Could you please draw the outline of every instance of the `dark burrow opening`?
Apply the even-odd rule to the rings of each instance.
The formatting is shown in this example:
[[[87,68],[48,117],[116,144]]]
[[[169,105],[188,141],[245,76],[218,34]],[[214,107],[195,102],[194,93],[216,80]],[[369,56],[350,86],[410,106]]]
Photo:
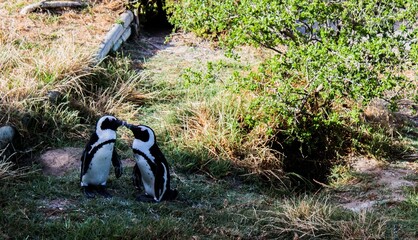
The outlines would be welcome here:
[[[140,29],[148,33],[163,32],[171,31],[173,27],[168,20],[167,13],[165,9],[165,0],[141,0],[141,4],[139,8],[140,16]]]
[[[281,153],[285,156],[282,163],[282,170],[288,175],[292,188],[303,190],[316,190],[329,183],[329,177],[333,167],[341,163],[340,156],[344,156],[348,154],[350,147],[350,143],[346,138],[351,135],[348,130],[341,127],[324,127],[317,131],[312,131],[312,136],[309,142],[301,142],[296,139],[287,142],[283,140],[290,137],[278,134],[270,144],[271,148]]]

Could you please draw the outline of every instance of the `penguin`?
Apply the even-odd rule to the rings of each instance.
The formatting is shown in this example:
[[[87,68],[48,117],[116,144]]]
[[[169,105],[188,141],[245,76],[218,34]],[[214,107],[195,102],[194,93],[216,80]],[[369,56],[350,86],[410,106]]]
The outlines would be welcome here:
[[[150,127],[143,125],[138,125],[126,124],[125,126],[131,130],[135,138],[132,145],[132,148],[136,162],[133,171],[133,181],[136,188],[140,189],[141,182],[145,192],[146,193],[137,197],[137,201],[146,202],[156,202],[173,200],[178,196],[178,191],[170,188],[170,175],[168,162],[157,144],[155,133]]]
[[[116,131],[119,126],[124,125],[124,121],[119,120],[113,116],[106,115],[101,117],[96,123],[95,130],[92,134],[89,141],[86,145],[81,158],[81,174],[80,178],[82,190],[87,198],[95,198],[95,192],[107,198],[113,197],[106,190],[106,183],[109,175],[111,162],[115,169],[115,175],[118,179],[122,174],[122,167],[121,162],[114,146],[116,139]]]

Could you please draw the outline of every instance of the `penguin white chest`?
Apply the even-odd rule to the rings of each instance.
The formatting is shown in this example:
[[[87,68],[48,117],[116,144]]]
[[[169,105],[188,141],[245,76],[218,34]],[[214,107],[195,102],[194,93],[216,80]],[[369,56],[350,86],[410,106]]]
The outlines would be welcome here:
[[[85,183],[95,185],[105,185],[109,175],[111,163],[114,144],[110,143],[103,146],[99,149],[97,151],[94,155],[91,161],[88,169],[82,180]]]
[[[154,196],[155,196],[155,192],[154,188],[155,182],[155,178],[154,174],[151,169],[151,167],[147,161],[143,156],[136,154],[135,153],[136,162],[140,170],[143,183],[145,192],[149,195]]]

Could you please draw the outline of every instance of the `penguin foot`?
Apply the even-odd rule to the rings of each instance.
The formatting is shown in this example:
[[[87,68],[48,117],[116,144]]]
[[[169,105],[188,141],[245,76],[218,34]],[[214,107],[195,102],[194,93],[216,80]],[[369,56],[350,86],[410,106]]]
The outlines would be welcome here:
[[[168,200],[175,200],[177,198],[178,194],[178,190],[176,189],[172,189],[174,190],[170,190],[170,196]]]
[[[164,197],[163,200],[168,201],[175,200],[178,195],[178,191],[175,189],[171,189],[173,190],[169,190],[166,192]]]
[[[141,194],[143,195],[139,195],[136,199],[136,201],[143,202],[152,203],[156,203],[155,199],[149,195],[145,194]]]
[[[112,198],[112,195],[107,191],[105,186],[98,186],[96,191],[97,191],[98,194],[101,195],[106,198]]]
[[[87,198],[95,198],[94,188],[93,190],[92,187],[88,186],[84,186],[83,185],[82,190],[84,194]]]

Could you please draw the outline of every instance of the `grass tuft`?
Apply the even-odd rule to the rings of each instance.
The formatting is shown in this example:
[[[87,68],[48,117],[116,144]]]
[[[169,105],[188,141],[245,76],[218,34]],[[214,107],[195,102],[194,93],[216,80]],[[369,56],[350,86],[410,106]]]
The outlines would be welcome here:
[[[0,179],[1,183],[3,183],[7,180],[14,180],[18,178],[21,178],[33,173],[35,171],[30,171],[30,168],[26,167],[22,167],[18,168],[10,159],[12,158],[14,154],[13,154],[6,156],[5,152],[6,152],[7,147],[1,150],[0,148]]]
[[[268,211],[264,212],[258,223],[264,229],[272,236],[280,236],[284,239],[288,238],[309,239],[335,239],[381,239],[384,235],[384,228],[386,220],[378,218],[371,213],[362,212],[360,213],[354,213],[346,212],[333,204],[328,197],[323,197],[304,195],[304,196],[285,199],[275,211]]]

